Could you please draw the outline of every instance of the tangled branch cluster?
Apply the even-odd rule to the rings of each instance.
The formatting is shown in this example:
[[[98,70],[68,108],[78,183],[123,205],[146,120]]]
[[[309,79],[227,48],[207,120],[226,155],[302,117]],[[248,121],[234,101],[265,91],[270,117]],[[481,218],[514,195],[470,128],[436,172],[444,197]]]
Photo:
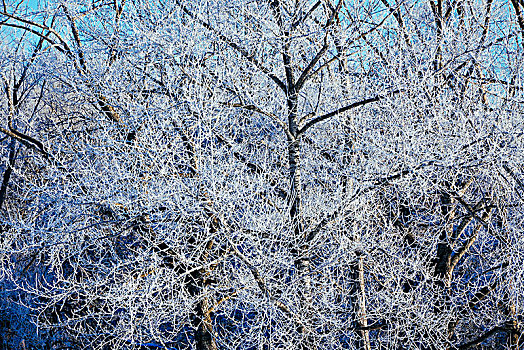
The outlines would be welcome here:
[[[485,349],[523,348],[522,305],[524,250],[523,86],[524,2],[517,0],[398,1],[388,0],[299,0],[99,1],[43,1],[36,9],[19,2],[4,1],[0,7],[1,136],[0,239],[0,348],[39,349]]]

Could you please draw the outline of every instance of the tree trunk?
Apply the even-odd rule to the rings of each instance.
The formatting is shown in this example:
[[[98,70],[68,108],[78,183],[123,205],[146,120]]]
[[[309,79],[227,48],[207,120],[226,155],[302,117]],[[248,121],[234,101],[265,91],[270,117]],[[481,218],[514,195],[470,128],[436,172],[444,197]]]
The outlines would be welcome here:
[[[366,308],[365,279],[364,272],[363,255],[357,251],[357,260],[350,266],[353,283],[353,287],[351,291],[351,299],[353,307],[354,323],[354,328],[358,330],[359,338],[357,344],[357,349],[366,350],[371,350],[369,332],[366,328],[368,325],[367,321]]]
[[[197,350],[217,350],[216,342],[213,335],[211,318],[209,311],[209,302],[207,298],[205,298],[197,304],[195,310],[195,314],[193,318],[193,327],[195,330],[195,341]]]

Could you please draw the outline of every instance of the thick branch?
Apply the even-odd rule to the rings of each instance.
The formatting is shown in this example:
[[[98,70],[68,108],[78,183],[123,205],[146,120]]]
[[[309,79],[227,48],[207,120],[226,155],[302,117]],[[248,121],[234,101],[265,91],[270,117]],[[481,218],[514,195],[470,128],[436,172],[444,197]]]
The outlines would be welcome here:
[[[449,265],[448,278],[451,278],[451,274],[453,273],[455,267],[461,259],[466,253],[476,240],[481,227],[480,225],[477,225],[474,231],[468,239],[464,244],[452,258]],[[493,208],[489,208],[483,215],[482,219],[487,220]]]
[[[450,194],[456,199],[457,199],[462,206],[477,220],[483,225],[488,228],[488,223],[476,214],[475,210],[468,204],[464,201],[460,195],[454,191],[449,191]]]
[[[501,281],[498,279],[488,285],[483,287],[477,292],[475,294],[467,304],[469,309],[472,310],[497,287]]]
[[[374,97],[359,101],[344,107],[342,107],[334,111],[321,116],[315,118],[306,123],[299,131],[298,134],[302,134],[306,131],[311,127],[320,122],[342,113],[349,110],[375,102],[379,101],[387,97],[387,95],[379,95]],[[400,90],[396,90],[390,93],[395,94],[400,92]]]
[[[49,160],[50,156],[46,150],[41,142],[29,136],[23,134],[13,129],[10,130],[0,127],[0,132],[1,132],[17,140],[28,148],[32,148],[36,150],[43,155],[46,160]]]
[[[304,70],[299,78],[296,83],[296,90],[299,91],[306,81],[308,79],[313,75],[309,74],[328,49],[328,45],[327,40],[328,35],[327,32],[324,38],[324,43],[322,47],[309,64]]]
[[[68,10],[66,6],[62,5],[63,8],[66,15],[70,23],[72,34],[77,46],[78,51],[78,55],[79,61],[81,66],[84,71],[84,73],[87,72],[87,66],[84,58],[84,54],[81,48],[81,42],[79,33],[76,24],[75,19],[70,15]]]
[[[329,46],[327,42],[327,39],[329,31],[327,31],[324,37],[324,43],[322,47],[301,74],[295,85],[297,91],[300,90],[303,85],[309,78],[314,76],[310,74],[313,69],[322,57],[326,52]],[[337,7],[333,11],[331,15],[326,24],[326,29],[333,23],[335,18],[339,12],[341,8],[343,0],[339,0]]]
[[[321,3],[321,0],[318,0],[310,9],[304,16],[298,19],[294,22],[293,23],[291,27],[291,30],[293,30],[306,20],[318,7]]]
[[[463,350],[468,349],[480,344],[495,334],[502,332],[510,331],[514,328],[503,325],[504,326],[498,326],[486,332],[477,338],[469,342],[462,345],[458,346],[458,349]]]
[[[228,107],[234,107],[256,112],[269,117],[273,119],[279,126],[283,128],[284,132],[286,132],[287,136],[292,138],[292,136],[289,132],[288,128],[287,127],[275,114],[268,112],[265,111],[258,107],[254,105],[249,105],[238,103],[232,103],[220,102],[220,104],[221,104]]]
[[[103,113],[111,120],[117,123],[121,121],[120,117],[116,111],[108,102],[106,97],[100,94],[97,98],[97,102]]]
[[[2,183],[0,189],[0,209],[1,209],[6,198],[7,189],[9,184],[11,174],[15,163],[16,153],[16,147],[14,141],[12,141],[10,145],[9,155],[9,159],[6,170],[5,171],[3,177]]]
[[[64,47],[66,51],[71,52],[71,50],[68,45],[66,41],[53,29],[45,25],[40,24],[36,22],[30,21],[20,17],[4,12],[0,12],[0,14],[23,23],[34,26],[46,30],[56,36],[57,38]],[[16,26],[19,28],[24,29],[28,31],[41,37],[44,37],[47,41],[52,42],[50,39],[39,33],[30,28],[25,27],[21,26]],[[14,26],[16,25],[5,23],[1,23],[4,25]]]
[[[58,50],[63,53],[64,51],[59,45],[47,36],[31,28],[23,26],[24,25],[19,25],[11,23],[1,23],[0,26],[6,26],[15,28],[22,29],[38,36],[46,41]]]

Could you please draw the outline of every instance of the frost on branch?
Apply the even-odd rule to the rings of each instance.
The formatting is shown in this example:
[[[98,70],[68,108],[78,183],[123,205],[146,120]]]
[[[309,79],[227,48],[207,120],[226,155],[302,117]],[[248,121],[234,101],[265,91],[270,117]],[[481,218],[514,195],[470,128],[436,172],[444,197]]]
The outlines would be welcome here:
[[[524,198],[522,78],[523,38],[522,3],[487,0],[474,2],[321,0],[179,1],[42,2],[36,8],[8,1],[0,6],[1,59],[0,172],[0,348],[45,349],[429,349],[522,348],[523,202]]]

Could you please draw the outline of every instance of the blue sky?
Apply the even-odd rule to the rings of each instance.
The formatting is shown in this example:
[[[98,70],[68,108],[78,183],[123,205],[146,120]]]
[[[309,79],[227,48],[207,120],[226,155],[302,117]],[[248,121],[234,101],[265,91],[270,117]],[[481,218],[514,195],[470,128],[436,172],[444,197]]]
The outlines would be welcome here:
[[[28,6],[29,7],[36,9],[38,4],[38,0],[24,0],[24,4]]]

